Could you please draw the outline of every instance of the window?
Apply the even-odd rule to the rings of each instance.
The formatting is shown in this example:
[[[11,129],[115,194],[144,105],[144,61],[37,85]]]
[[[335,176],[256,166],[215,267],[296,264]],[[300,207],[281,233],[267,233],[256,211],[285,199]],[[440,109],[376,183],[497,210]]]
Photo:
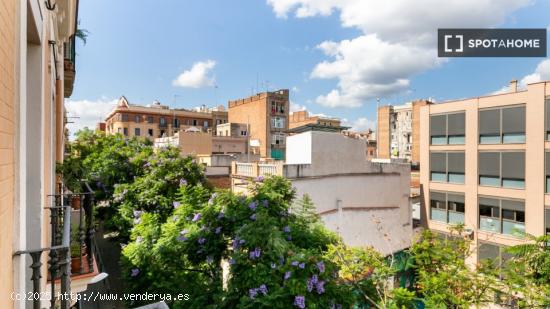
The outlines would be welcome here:
[[[137,115],[134,117],[134,121],[137,123],[141,122],[141,116]]]
[[[173,121],[173,125],[175,128],[179,128],[180,124],[180,120],[176,118],[174,118]]]
[[[119,127],[117,131],[119,132],[117,133],[122,133],[122,128]]]
[[[273,134],[272,137],[271,144],[274,145],[283,145],[285,141],[285,136],[284,134],[276,133],[277,134]]]
[[[464,111],[459,113],[441,115],[436,115],[430,116],[430,141],[432,145],[455,144],[465,144],[465,115]]]
[[[546,135],[545,133],[546,139],[546,140],[550,140],[550,97],[547,97],[545,103],[545,129]]]
[[[197,126],[197,120],[193,119],[195,120],[192,120],[192,124],[193,126]]]
[[[148,116],[147,118],[147,122],[150,123],[154,123],[154,117],[152,116]]]
[[[134,135],[136,136],[140,136],[140,128],[135,128],[134,131]]]
[[[463,184],[465,180],[465,159],[464,152],[430,152],[430,175],[431,181],[440,182],[445,182]]]
[[[479,152],[479,185],[486,186],[491,186],[508,188],[523,189],[525,186],[525,156],[524,152]]]
[[[128,128],[123,128],[123,134],[124,136],[128,136]]]
[[[166,126],[166,118],[162,117],[160,117],[159,120],[159,125],[162,126]]]
[[[464,195],[460,193],[454,193],[434,192],[430,192],[430,219],[436,221],[452,224],[459,224],[464,223],[465,206],[464,201]]]
[[[155,134],[154,133],[153,129],[148,129],[148,136],[151,137]]]
[[[240,135],[242,136],[246,136],[247,135],[247,131],[240,131]]]
[[[550,208],[546,208],[545,211],[545,231],[546,235],[550,235]]]
[[[209,124],[208,121],[204,121],[203,123],[203,127],[205,128],[208,128]]]
[[[491,261],[495,266],[502,267],[505,262],[509,260],[512,256],[506,252],[506,247],[480,241],[480,244],[478,248],[478,262],[487,261]]]
[[[525,234],[525,209],[523,201],[515,200],[504,200],[492,198],[480,197],[479,200],[479,228],[480,230],[492,232],[521,237]]]
[[[525,143],[525,106],[517,106],[504,108],[481,110],[479,112],[479,143],[482,144],[518,143]]]
[[[284,128],[285,126],[285,119],[281,117],[272,117],[271,120],[271,124],[273,128]]]
[[[128,114],[122,114],[121,117],[121,121],[124,122],[128,122],[129,120]]]
[[[546,152],[545,155],[545,191],[546,193],[550,193],[550,152]]]

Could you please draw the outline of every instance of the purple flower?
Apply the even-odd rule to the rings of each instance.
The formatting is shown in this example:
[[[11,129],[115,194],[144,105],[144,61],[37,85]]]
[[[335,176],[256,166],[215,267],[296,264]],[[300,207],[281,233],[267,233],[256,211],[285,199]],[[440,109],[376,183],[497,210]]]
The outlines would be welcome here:
[[[180,217],[176,215],[172,218],[173,222],[176,222],[179,218]]]
[[[318,294],[323,294],[325,291],[324,286],[325,282],[323,281],[319,281],[316,285],[316,289]]]
[[[271,263],[271,268],[274,269],[277,267],[276,263]]]
[[[257,291],[259,291],[255,288],[251,288],[253,289],[249,289],[249,296],[252,300],[253,299],[257,296]]]
[[[187,185],[187,181],[186,180],[182,178],[179,182],[180,186],[184,186]]]
[[[307,284],[307,291],[310,292],[313,290],[313,285],[314,285],[311,280],[312,279],[308,279]]]
[[[262,202],[264,207],[266,207],[266,209],[269,205],[269,201],[267,200],[263,200]]]
[[[256,219],[256,214],[254,214],[250,216],[250,220],[255,221]]]
[[[203,244],[207,241],[206,240],[204,237],[202,237],[198,239],[198,243],[202,245]]]
[[[299,266],[299,268],[304,269],[305,267],[305,263],[301,263],[297,266]]]
[[[291,271],[286,271],[288,272],[285,272],[284,276],[284,280],[288,280],[291,276]]]
[[[207,256],[206,261],[208,264],[212,264],[213,262],[213,257],[211,256]]]
[[[291,241],[292,240],[292,236],[291,235],[287,235],[286,239],[289,241]]]
[[[212,205],[217,195],[217,193],[213,193],[208,202],[209,205]]]
[[[240,239],[239,242],[240,245],[244,244],[246,241],[244,239]]]
[[[200,220],[201,216],[201,215],[200,213],[196,213],[193,218],[192,221],[195,222],[199,220]]]
[[[255,250],[250,252],[249,255],[251,259],[255,259],[260,257],[261,253],[261,249],[259,248],[255,248]]]
[[[284,232],[286,233],[290,233],[291,231],[291,230],[290,226],[285,226],[283,229]]]
[[[141,243],[143,240],[144,239],[140,236],[139,235],[136,239],[137,244],[138,243]]]
[[[179,235],[177,238],[178,241],[183,242],[188,240],[188,238],[182,235]]]
[[[318,269],[319,269],[319,272],[322,273],[325,271],[325,266],[323,261],[321,261],[316,264]]]
[[[257,182],[263,182],[264,180],[264,176],[261,175],[255,178],[256,183]]]
[[[217,227],[215,230],[215,234],[220,234],[222,228],[221,227]]]
[[[234,265],[236,262],[236,260],[232,258],[232,259],[229,260],[229,264],[232,265]]]
[[[184,235],[188,233],[188,231],[189,230],[185,229],[181,231],[180,232],[179,234],[183,236]]]
[[[292,261],[291,264],[293,266],[298,266],[299,262],[297,261]]]
[[[131,269],[131,271],[130,276],[134,278],[135,277],[136,277],[140,274],[140,270],[138,268],[135,268]]]
[[[144,166],[147,167],[151,166],[151,163],[150,162],[146,162]]]
[[[248,206],[252,211],[255,211],[257,206],[257,202],[256,201],[252,201]]]
[[[136,224],[136,225],[140,223],[141,223],[141,218],[135,218],[134,220],[134,224]]]
[[[299,296],[295,296],[294,305],[298,307],[299,308],[304,309],[305,307],[305,296],[297,295]]]
[[[225,216],[223,211],[222,211],[218,214],[217,219],[221,219],[225,217],[223,216]]]
[[[138,210],[134,210],[133,213],[134,218],[140,218],[143,212]]]
[[[263,295],[266,295],[268,291],[268,290],[265,284],[261,284],[263,285],[260,285],[259,290]]]
[[[178,208],[180,206],[180,202],[176,201],[173,202],[173,207],[176,208]]]

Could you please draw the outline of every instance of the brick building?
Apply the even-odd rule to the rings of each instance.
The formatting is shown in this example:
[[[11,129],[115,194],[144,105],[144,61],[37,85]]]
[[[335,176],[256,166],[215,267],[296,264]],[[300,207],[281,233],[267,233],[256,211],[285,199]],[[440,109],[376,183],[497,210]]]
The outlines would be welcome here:
[[[313,124],[323,126],[336,127],[340,127],[341,123],[340,119],[336,118],[321,116],[318,115],[310,116],[307,110],[302,111],[297,111],[289,114],[289,129],[291,129],[305,125],[309,124]]]
[[[251,151],[255,153],[259,153],[262,158],[284,159],[285,155],[285,146],[286,132],[289,126],[289,93],[288,89],[259,93],[247,98],[229,101],[228,106],[228,122],[233,123],[248,124]]]

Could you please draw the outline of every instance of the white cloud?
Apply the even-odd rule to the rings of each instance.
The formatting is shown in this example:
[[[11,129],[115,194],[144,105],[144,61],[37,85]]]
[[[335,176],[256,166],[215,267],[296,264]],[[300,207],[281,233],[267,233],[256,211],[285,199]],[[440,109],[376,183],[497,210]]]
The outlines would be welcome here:
[[[193,64],[192,68],[181,73],[172,83],[173,86],[193,88],[199,88],[211,86],[214,86],[215,82],[215,78],[209,74],[211,70],[215,67],[217,61],[209,60],[204,61],[200,61]]]
[[[359,107],[368,99],[396,94],[407,90],[410,85],[410,79],[416,74],[437,67],[442,61],[436,55],[436,34],[438,28],[489,27],[503,23],[509,14],[521,7],[531,4],[531,0],[449,0],[442,4],[440,0],[398,0],[388,1],[366,0],[266,0],[278,17],[286,18],[290,13],[299,18],[318,16],[325,16],[338,12],[342,26],[358,28],[363,34],[351,40],[344,40],[339,42],[325,41],[317,46],[332,60],[322,62],[316,65],[311,74],[310,78],[338,79],[338,87],[327,94],[318,97],[316,102],[329,107]]]
[[[306,110],[306,109],[305,105],[301,105],[296,103],[291,100],[290,101],[290,112],[293,112]]]
[[[354,120],[350,121],[347,119],[342,119],[342,125],[345,126],[351,127],[350,131],[359,132],[363,132],[369,129],[375,130],[376,126],[376,122],[372,120],[370,120],[364,117],[361,117]]]
[[[520,79],[518,83],[518,88],[522,89],[526,88],[528,84],[537,82],[542,81],[550,80],[550,59],[545,59],[540,62],[535,69],[533,73],[527,75]],[[509,92],[509,84],[499,89],[490,93],[492,95],[501,94]]]
[[[108,114],[116,106],[118,99],[111,100],[104,98],[96,100],[75,100],[67,99],[65,102],[65,106],[69,117],[79,117],[77,118],[70,118],[67,120],[74,123],[66,124],[71,134],[71,135],[81,129],[87,127],[91,129],[95,129],[97,123],[103,121]]]

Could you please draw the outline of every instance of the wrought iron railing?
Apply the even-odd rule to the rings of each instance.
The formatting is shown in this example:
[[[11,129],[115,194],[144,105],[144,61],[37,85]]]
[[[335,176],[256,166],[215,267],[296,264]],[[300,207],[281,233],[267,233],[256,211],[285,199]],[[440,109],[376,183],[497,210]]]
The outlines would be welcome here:
[[[42,258],[44,252],[48,252],[47,272],[50,285],[50,308],[57,308],[68,309],[71,304],[71,277],[94,272],[94,265],[95,243],[94,238],[95,230],[93,218],[94,196],[93,192],[87,183],[83,183],[84,193],[63,193],[50,195],[53,206],[47,208],[50,212],[50,247],[17,251],[13,255],[30,255],[32,262],[30,266],[32,271],[31,276],[33,291],[33,295],[40,295],[42,282],[41,280],[43,267]],[[37,309],[41,308],[41,301],[36,296],[33,300],[33,308]],[[74,197],[80,205],[80,209],[73,209],[70,204]],[[78,222],[72,222],[71,218],[75,213],[78,217]],[[71,227],[75,227],[76,235],[71,235]],[[59,283],[59,291],[56,290],[56,283]],[[75,247],[79,249],[72,252]]]

